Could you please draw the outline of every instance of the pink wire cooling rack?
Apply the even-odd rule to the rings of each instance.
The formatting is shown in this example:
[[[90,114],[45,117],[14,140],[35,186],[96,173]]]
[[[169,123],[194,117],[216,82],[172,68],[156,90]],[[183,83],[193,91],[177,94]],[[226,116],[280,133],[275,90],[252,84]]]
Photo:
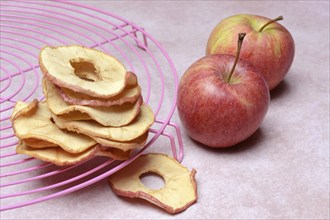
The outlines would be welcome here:
[[[181,162],[183,155],[183,147],[179,127],[170,121],[176,107],[176,91],[178,84],[178,77],[174,65],[166,52],[155,39],[142,28],[133,23],[114,14],[74,2],[64,1],[1,1],[1,39],[0,43],[1,61],[0,96],[1,110],[1,137],[0,190],[1,211],[22,207],[55,198],[83,188],[107,177],[127,165],[147,150],[161,152],[172,153],[174,158]],[[10,117],[14,105],[19,100],[29,102],[36,98],[42,101],[43,97],[41,85],[41,73],[38,63],[38,56],[41,48],[47,45],[55,46],[77,44],[101,50],[116,57],[130,70],[137,74],[141,86],[144,100],[154,111],[156,118],[155,122],[149,131],[149,137],[145,146],[134,154],[129,160],[123,162],[100,157],[94,158],[74,166],[58,167],[50,163],[46,163],[24,155],[16,154],[15,149],[18,140],[13,133]]]

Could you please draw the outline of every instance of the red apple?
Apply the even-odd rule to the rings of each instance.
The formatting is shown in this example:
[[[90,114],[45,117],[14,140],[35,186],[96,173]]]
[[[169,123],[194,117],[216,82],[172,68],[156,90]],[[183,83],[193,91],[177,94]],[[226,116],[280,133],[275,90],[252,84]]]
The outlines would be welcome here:
[[[275,21],[284,19],[281,16],[272,20],[268,18],[255,15],[241,14],[239,15],[231,16],[221,21],[213,30],[210,35],[207,43],[206,54],[230,54],[234,55],[236,52],[236,42],[235,40],[238,33],[243,32],[247,34],[244,41],[245,46],[242,49],[240,57],[252,63],[263,75],[267,83],[270,91],[271,90],[276,87],[283,79],[287,73],[293,61],[295,48],[294,41],[289,31],[285,27]]]
[[[264,118],[268,109],[270,100],[268,87],[264,79],[256,68],[248,62],[239,58],[239,53],[244,34],[239,37],[237,53],[236,57],[231,55],[208,55],[198,60],[190,66],[181,78],[178,90],[178,97],[177,106],[180,119],[187,133],[190,137],[203,144],[212,147],[229,147],[241,142],[250,136],[257,130]]]

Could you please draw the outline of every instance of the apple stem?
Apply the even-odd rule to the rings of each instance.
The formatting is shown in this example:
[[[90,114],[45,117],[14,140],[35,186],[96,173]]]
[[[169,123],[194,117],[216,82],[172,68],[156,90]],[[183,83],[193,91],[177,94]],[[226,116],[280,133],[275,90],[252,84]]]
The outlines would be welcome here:
[[[247,33],[239,33],[238,36],[237,46],[237,50],[235,60],[230,72],[228,76],[227,81],[229,83],[236,66],[236,65],[238,61],[241,49],[243,40],[246,34]]]
[[[270,24],[277,21],[282,20],[283,20],[283,16],[280,16],[276,18],[271,20],[262,26],[259,30],[259,32],[262,32],[264,29],[266,27]]]

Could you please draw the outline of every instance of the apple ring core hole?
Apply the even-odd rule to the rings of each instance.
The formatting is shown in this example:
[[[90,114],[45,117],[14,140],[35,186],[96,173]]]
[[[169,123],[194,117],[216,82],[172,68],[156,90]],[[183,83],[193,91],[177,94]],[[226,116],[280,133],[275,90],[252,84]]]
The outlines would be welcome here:
[[[78,59],[74,59],[70,60],[70,64],[74,69],[74,74],[81,79],[88,81],[94,82],[102,80],[101,75],[95,66],[93,62],[82,58],[76,58]]]
[[[139,178],[142,184],[146,187],[153,190],[158,190],[164,187],[165,185],[165,181],[163,177],[157,173],[152,171],[148,171],[140,175]]]

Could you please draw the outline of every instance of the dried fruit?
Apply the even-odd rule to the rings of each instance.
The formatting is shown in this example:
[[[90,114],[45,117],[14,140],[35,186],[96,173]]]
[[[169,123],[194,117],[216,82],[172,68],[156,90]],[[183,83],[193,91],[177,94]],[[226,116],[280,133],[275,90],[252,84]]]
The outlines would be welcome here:
[[[107,147],[116,148],[121,150],[126,151],[138,148],[142,146],[146,143],[148,136],[148,132],[145,132],[145,133],[137,138],[130,141],[126,141],[122,142],[118,141],[115,141],[108,139],[97,137],[90,137],[100,144],[105,147]]]
[[[53,118],[57,126],[62,129],[65,129],[90,136],[91,137],[98,137],[112,140],[117,141],[130,141],[137,138],[143,134],[147,131],[154,121],[154,117],[153,113],[149,107],[143,104],[141,107],[140,113],[130,124],[120,127],[106,127],[96,122],[91,120],[87,121],[70,121],[66,120],[62,117],[53,115]]]
[[[44,147],[53,147],[57,146],[70,153],[79,153],[84,151],[96,144],[96,141],[83,134],[78,134],[71,132],[64,131],[60,129],[52,122],[51,113],[48,108],[45,102],[38,103],[37,101],[33,101],[33,104],[18,101],[14,108],[14,113],[12,117],[13,128],[15,133],[17,137],[24,141],[27,138],[27,143],[31,144],[30,147],[34,147],[33,142],[40,141],[38,145],[36,145],[37,148]],[[47,146],[47,142],[52,144]],[[40,147],[40,143],[44,143],[41,145]]]
[[[60,166],[75,164],[96,156],[104,156],[119,160],[127,160],[133,151],[146,143],[148,136],[148,130],[154,121],[154,115],[151,109],[143,103],[141,92],[137,77],[133,72],[127,72],[124,66],[113,57],[100,51],[79,46],[63,46],[61,47],[45,47],[40,53],[39,61],[43,76],[43,89],[46,101],[40,102],[34,99],[31,103],[17,102],[11,117],[15,133],[20,142],[16,148],[17,153],[26,154],[39,159],[53,163]]]
[[[23,116],[28,116],[32,114],[37,110],[37,105],[38,107],[39,101],[36,99],[33,100],[33,101],[29,103],[21,102],[16,102],[16,103],[11,116],[10,119],[12,121],[13,121],[17,118]]]
[[[20,141],[17,147],[16,148],[16,152],[21,154],[25,154],[30,156],[44,161],[53,163],[54,164],[59,166],[74,165],[91,158],[94,157],[99,148],[95,147],[91,147],[82,152],[73,154],[66,151],[59,147],[53,147],[40,149],[31,147],[27,145],[24,141]]]
[[[115,96],[122,92],[126,85],[129,76],[126,72],[125,67],[117,60],[113,57],[100,51],[80,46],[75,45],[73,46],[51,47],[46,47],[41,50],[39,58],[40,67],[44,75],[46,75],[49,80],[55,84],[61,87],[67,88],[73,91],[101,98],[107,98]]]
[[[99,146],[99,150],[96,153],[97,156],[104,156],[112,158],[119,160],[127,160],[130,156],[132,151],[131,150],[125,151],[119,149],[106,147]]]
[[[195,170],[190,171],[175,160],[163,154],[158,154],[152,153],[148,154],[142,155],[127,166],[110,176],[109,181],[112,190],[118,195],[133,198],[142,198],[162,208],[168,212],[174,214],[183,211],[197,201],[197,186],[195,180]],[[151,189],[144,186],[140,179],[141,175],[152,172],[162,176],[166,184],[160,189]]]
[[[34,148],[43,148],[54,147],[58,147],[58,145],[54,143],[44,140],[36,138],[24,138],[20,140],[23,140],[25,144]]]
[[[137,116],[140,111],[140,107],[142,103],[141,98],[134,103],[125,103],[121,105],[115,105],[107,107],[96,107],[76,105],[71,105],[65,102],[58,93],[56,89],[55,85],[45,78],[43,78],[43,84],[44,92],[49,109],[56,115],[59,115],[69,120],[93,120],[105,126],[119,127],[125,125],[129,123]]]
[[[128,102],[133,103],[137,101],[141,96],[141,88],[138,84],[136,75],[132,72],[127,72],[128,76],[127,84],[124,90],[119,94],[113,97],[107,98],[99,98],[90,96],[82,93],[78,93],[66,88],[55,86],[59,94],[65,102],[71,104],[87,106],[105,106],[120,105]]]

